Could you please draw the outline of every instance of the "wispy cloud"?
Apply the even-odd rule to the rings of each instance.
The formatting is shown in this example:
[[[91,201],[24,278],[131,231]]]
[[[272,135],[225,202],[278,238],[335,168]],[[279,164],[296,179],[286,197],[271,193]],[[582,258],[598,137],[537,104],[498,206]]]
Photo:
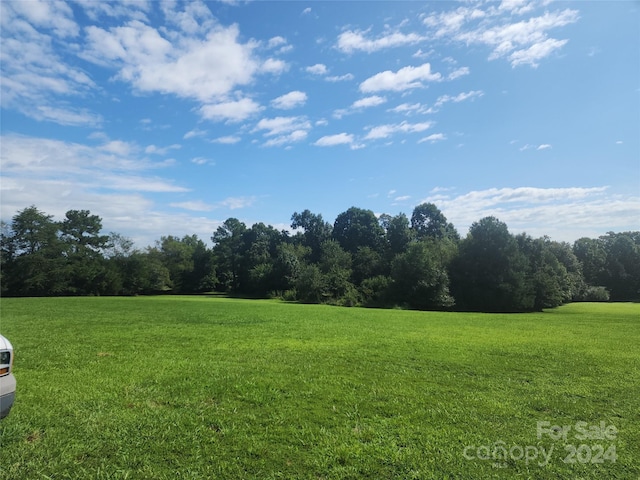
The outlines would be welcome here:
[[[310,73],[314,75],[324,75],[328,73],[328,70],[325,64],[315,64],[305,68],[306,72]]]
[[[239,100],[224,101],[219,103],[204,105],[198,110],[203,118],[214,121],[240,122],[262,111],[263,107],[253,100],[248,98],[244,98]]]
[[[334,82],[349,81],[355,79],[354,75],[350,73],[345,73],[347,74],[333,76],[329,76],[325,77],[325,80],[329,82]]]
[[[479,90],[473,90],[475,91],[464,92],[454,96],[447,95],[443,95],[438,98],[434,105],[435,108],[439,108],[446,103],[450,102],[459,103],[468,100],[472,100],[476,98],[484,96],[484,92]]]
[[[177,150],[181,148],[181,145],[177,144],[173,144],[165,147],[159,147],[155,145],[148,145],[145,149],[145,153],[147,154],[162,155],[166,155],[169,151],[173,150]]]
[[[441,133],[435,133],[421,139],[417,142],[420,143],[426,142],[435,143],[441,141],[446,140],[446,135],[445,135]]]
[[[214,161],[208,158],[200,156],[191,159],[191,163],[198,165],[215,165]]]
[[[431,14],[424,18],[424,23],[436,38],[446,38],[469,45],[487,45],[491,50],[489,60],[505,58],[515,67],[522,65],[538,66],[539,62],[561,48],[567,43],[566,39],[561,40],[549,37],[549,31],[577,22],[579,18],[578,11],[570,9],[546,11],[541,15],[522,20],[514,21],[514,15],[523,16],[534,11],[534,2],[526,2],[504,2],[499,6],[477,2],[473,2],[455,9]]]
[[[280,117],[266,118],[261,119],[257,124],[254,131],[266,130],[265,136],[273,136],[298,130],[308,130],[312,127],[309,121],[305,116]]]
[[[354,140],[354,136],[352,134],[342,133],[337,134],[325,136],[318,139],[314,144],[314,145],[322,147],[334,146],[339,145],[349,144],[353,144]]]
[[[29,117],[42,121],[47,121],[69,126],[86,125],[95,126],[102,122],[101,116],[87,109],[69,104],[68,99],[86,97],[98,88],[84,70],[66,63],[54,45],[69,43],[73,44],[80,31],[79,26],[74,22],[72,8],[62,2],[3,2],[0,6],[2,78],[0,85],[0,96],[2,107],[14,109]]]
[[[375,107],[380,105],[386,103],[387,99],[384,97],[374,95],[359,99],[353,102],[348,108],[336,110],[333,115],[336,118],[340,118],[346,115],[361,111],[367,108]]]
[[[369,53],[388,48],[414,44],[425,40],[425,37],[414,33],[405,34],[398,32],[389,32],[374,39],[367,38],[368,31],[355,31],[349,30],[339,34],[336,47],[344,53],[352,53],[358,51],[363,51]]]
[[[572,241],[582,236],[596,237],[608,230],[628,230],[634,228],[632,219],[640,218],[640,196],[612,194],[607,186],[592,187],[540,188],[532,187],[494,188],[455,195],[451,192],[439,190],[420,201],[435,203],[462,233],[474,222],[486,216],[495,216],[506,223],[512,232],[526,232],[535,236],[542,236],[554,232],[554,239]]]
[[[287,145],[301,141],[305,139],[312,127],[310,121],[304,116],[280,117],[261,119],[253,130],[253,132],[257,132],[264,131],[264,137],[274,137],[268,139],[263,145],[267,147],[271,147]]]
[[[431,66],[428,62],[424,64],[416,67],[409,66],[404,67],[395,72],[389,70],[375,74],[361,83],[359,87],[362,92],[367,93],[382,91],[401,91],[424,87],[426,82],[436,82],[442,80],[442,74],[431,72]]]
[[[102,217],[105,231],[125,232],[140,246],[150,245],[162,235],[178,233],[182,235],[197,233],[205,242],[222,221],[180,213],[161,212],[160,199],[170,199],[166,204],[190,212],[206,212],[212,210],[232,210],[253,206],[257,196],[232,196],[216,202],[208,202],[201,200],[179,200],[175,198],[191,193],[190,189],[171,179],[168,173],[166,179],[158,174],[167,167],[165,162],[154,162],[143,156],[144,149],[135,143],[116,140],[108,140],[96,146],[20,135],[3,135],[0,139],[2,146],[0,154],[2,200],[0,212],[3,219],[9,219],[18,211],[33,204],[58,218],[63,218],[65,212],[71,208],[84,208]],[[209,159],[195,157],[194,164],[211,163]]]
[[[208,133],[204,130],[201,130],[196,128],[196,129],[191,130],[184,135],[183,138],[184,140],[193,138],[202,137],[206,135]]]
[[[448,80],[454,80],[456,79],[470,74],[470,69],[467,67],[461,67],[448,74],[448,77],[447,75]]]
[[[167,164],[153,162],[139,154],[142,150],[136,143],[113,140],[94,147],[87,145],[56,140],[16,135],[3,135],[1,141],[3,146],[0,159],[4,178],[13,178],[15,182],[28,178],[32,180],[63,179],[69,182],[77,182],[80,188],[98,188],[102,190],[128,190],[136,192],[183,192],[189,189],[174,184],[171,180],[163,179],[153,176],[141,176],[141,172],[156,170]]]
[[[218,205],[234,210],[238,209],[245,208],[252,206],[256,201],[258,197],[252,196],[242,196],[240,197],[229,197],[218,203]]]
[[[213,210],[215,207],[202,201],[187,201],[183,202],[175,202],[168,204],[172,207],[192,211],[204,212]]]
[[[214,143],[224,144],[228,145],[232,145],[240,142],[241,141],[241,137],[237,136],[223,136],[210,140]]]
[[[388,124],[371,127],[364,140],[384,139],[389,137],[396,133],[414,133],[426,130],[433,126],[433,122],[424,122],[416,123],[402,122],[398,124]]]
[[[519,151],[523,151],[530,150],[534,149],[538,151],[543,150],[551,149],[553,145],[547,144],[533,145],[529,144],[525,144],[519,148]],[[511,142],[514,143],[518,143],[516,142]]]
[[[271,104],[274,108],[281,109],[291,109],[302,106],[306,103],[307,99],[307,94],[301,91],[292,91],[288,93],[276,98],[272,100]]]

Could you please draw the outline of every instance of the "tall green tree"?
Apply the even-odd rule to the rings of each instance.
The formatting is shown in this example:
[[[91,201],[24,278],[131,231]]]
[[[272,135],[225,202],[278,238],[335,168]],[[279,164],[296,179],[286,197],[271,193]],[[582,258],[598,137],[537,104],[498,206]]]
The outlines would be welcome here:
[[[188,275],[192,273],[194,269],[194,260],[193,258],[194,248],[189,242],[170,235],[164,236],[157,242],[155,247],[149,249],[149,254],[157,259],[162,263],[169,273],[170,283],[171,288],[174,293],[184,293],[188,291],[185,285],[185,281]]]
[[[428,238],[436,238],[434,239],[448,238],[454,240],[459,240],[459,236],[453,224],[449,223],[443,213],[433,203],[423,203],[414,208],[411,218],[411,228],[415,233],[416,239],[421,240]]]
[[[236,292],[240,291],[240,284],[242,260],[245,249],[244,235],[247,230],[246,225],[242,222],[235,218],[229,218],[216,230],[211,238],[214,244],[213,248],[217,270],[218,288],[232,292]]]
[[[469,310],[495,312],[512,312],[533,310],[535,297],[531,285],[527,280],[528,259],[520,250],[516,240],[509,232],[506,224],[493,217],[486,217],[472,224],[466,238],[461,242],[458,255],[452,264],[452,292],[460,308]]]
[[[357,304],[355,288],[351,282],[352,270],[352,257],[350,253],[344,250],[338,242],[334,240],[326,240],[321,246],[321,258],[319,264],[320,270],[324,278],[324,285],[323,296],[325,300],[331,303],[343,303],[342,300],[347,300],[347,304]]]
[[[65,215],[65,219],[59,224],[61,239],[64,244],[68,261],[67,266],[69,274],[69,294],[100,294],[106,289],[110,289],[110,285],[114,280],[106,266],[103,255],[104,250],[108,247],[109,236],[101,234],[102,226],[102,220],[99,216],[91,214],[89,210],[68,210]]]
[[[241,278],[240,282],[243,292],[261,296],[266,295],[270,292],[277,290],[278,283],[275,278],[276,272],[275,265],[278,252],[278,246],[286,240],[286,235],[272,227],[261,222],[254,225],[243,234],[244,252],[242,261]]]
[[[602,285],[604,281],[604,275],[607,258],[607,253],[603,242],[599,239],[595,239],[583,237],[574,242],[573,247],[573,252],[581,264],[584,279],[588,284],[593,286]]]
[[[278,292],[281,294],[294,288],[304,266],[304,257],[309,254],[310,248],[284,242],[278,245],[276,249],[276,256],[273,263],[273,291]]]
[[[520,251],[527,257],[528,263],[526,273],[528,282],[534,297],[533,310],[556,307],[571,299],[571,289],[568,283],[570,278],[566,268],[559,260],[551,247],[552,243],[548,237],[535,239],[525,234],[521,234],[516,237]]]
[[[6,286],[5,290],[7,294],[25,296],[59,295],[67,292],[69,284],[68,271],[66,267],[66,258],[63,254],[64,250],[64,245],[59,237],[58,224],[54,221],[52,216],[40,211],[34,206],[30,206],[19,212],[13,218],[10,226],[4,234],[2,250],[5,257],[3,261],[3,281]]]
[[[355,207],[351,207],[346,211],[339,214],[334,222],[333,233],[333,237],[340,245],[343,249],[352,254],[356,252],[359,247],[368,247],[376,251],[382,251],[384,243],[384,231],[380,225],[373,211]]]
[[[30,206],[19,212],[12,218],[11,229],[12,233],[10,239],[14,253],[19,256],[29,254],[34,254],[39,252],[59,254],[62,246],[58,234],[58,224],[53,220],[53,216],[40,211],[34,206]]]
[[[412,243],[406,251],[397,255],[394,259],[391,266],[391,273],[393,297],[398,304],[405,305],[410,308],[424,310],[437,310],[454,306],[454,299],[449,290],[450,284],[448,272],[448,265],[454,257],[457,249],[455,244],[450,239],[438,239],[432,238]]]
[[[93,253],[101,253],[108,245],[109,235],[101,235],[102,225],[102,219],[96,215],[91,215],[90,210],[68,210],[65,215],[65,219],[60,223],[61,238],[69,247],[70,253],[86,255]]]
[[[301,244],[312,249],[309,256],[310,262],[317,262],[321,254],[321,246],[323,242],[330,239],[333,229],[332,225],[324,220],[321,214],[313,214],[310,210],[306,209],[300,213],[294,212],[291,218],[291,229],[303,229],[302,240]]]
[[[640,234],[636,235],[632,232],[610,233],[600,237],[607,255],[603,275],[604,284],[609,290],[611,294],[611,300],[622,301],[635,301],[640,299]]]
[[[389,219],[386,230],[386,239],[389,250],[392,257],[405,251],[414,237],[407,216],[403,213],[401,213]]]

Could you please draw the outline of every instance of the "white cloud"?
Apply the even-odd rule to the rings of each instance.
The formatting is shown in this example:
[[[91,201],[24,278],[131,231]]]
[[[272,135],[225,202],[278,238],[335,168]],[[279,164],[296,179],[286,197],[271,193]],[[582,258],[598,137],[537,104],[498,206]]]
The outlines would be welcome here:
[[[270,147],[288,145],[304,140],[307,137],[308,133],[306,130],[295,130],[290,133],[283,135],[276,136],[275,138],[271,138],[265,142],[264,147]]]
[[[230,144],[235,144],[241,141],[241,137],[235,136],[223,136],[212,140],[213,143],[225,144],[232,145]]]
[[[497,188],[470,192],[458,195],[437,193],[418,202],[434,202],[459,230],[468,228],[472,223],[490,215],[495,216],[508,225],[511,232],[517,233],[524,231],[533,236],[549,235],[554,240],[572,241],[583,236],[596,237],[610,231],[620,231],[637,229],[632,220],[640,217],[640,197],[610,193],[610,187],[594,187],[540,188],[533,187]]]
[[[389,33],[375,39],[369,39],[364,36],[368,32],[356,31],[345,31],[339,35],[336,47],[344,53],[352,53],[355,51],[364,51],[368,53],[374,52],[382,49],[413,44],[423,41],[426,38],[414,33],[405,34],[397,32]]]
[[[179,208],[191,211],[211,211],[215,207],[202,201],[186,201],[184,202],[179,202],[169,203],[170,207]]]
[[[539,146],[528,144],[526,144],[519,148],[519,151],[524,151],[533,149],[538,150],[542,150],[551,149],[553,145],[547,144],[543,144],[537,145]],[[512,145],[513,144],[518,142],[512,141]]]
[[[387,138],[396,133],[411,133],[420,132],[432,127],[433,122],[410,123],[406,122],[403,122],[399,124],[389,124],[371,127],[364,140],[381,139]]]
[[[265,136],[273,136],[285,133],[290,133],[297,130],[303,130],[308,131],[311,127],[311,125],[307,118],[302,116],[297,116],[293,117],[283,117],[265,118],[260,120],[254,129],[254,131],[266,130]]]
[[[287,44],[287,40],[284,37],[280,36],[276,36],[269,39],[269,40],[267,44],[267,48],[275,48]]]
[[[422,49],[419,49],[411,56],[415,58],[425,59],[434,54],[434,52],[435,51],[431,50],[427,52],[423,52]]]
[[[139,149],[136,144],[117,140],[113,140],[115,141],[110,141],[98,147],[100,150],[122,156],[128,156],[138,151]]]
[[[172,1],[165,1],[160,3],[160,7],[164,14],[165,19],[168,24],[176,26],[183,32],[192,35],[200,33],[205,33],[215,26],[215,19],[206,4],[199,0],[192,0],[182,5],[185,10],[177,10],[179,3]]]
[[[500,11],[505,10],[515,14],[523,14],[528,12],[533,9],[533,4],[528,0],[502,0],[502,1],[498,8]]]
[[[267,49],[276,49],[276,54],[281,54],[286,53],[293,50],[293,46],[289,44],[285,38],[281,36],[271,37],[267,43]]]
[[[93,113],[86,109],[80,109],[73,107],[56,107],[44,105],[39,105],[32,108],[27,112],[24,105],[18,108],[26,115],[40,121],[51,121],[58,124],[66,126],[96,126],[102,123],[103,119],[99,114]]]
[[[449,74],[447,78],[450,80],[454,80],[463,76],[469,75],[471,70],[467,67],[460,67],[454,71]]]
[[[347,73],[347,74],[335,76],[329,76],[325,77],[325,80],[331,82],[349,81],[354,79],[354,75],[350,74],[352,73]]]
[[[419,140],[418,143],[428,142],[433,143],[437,143],[435,142],[446,140],[446,135],[445,135],[441,133],[435,133],[437,134],[432,134]]]
[[[176,186],[172,181],[161,179],[155,176],[143,177],[140,173],[167,165],[152,162],[145,158],[139,157],[140,147],[133,143],[115,140],[96,147],[63,141],[17,135],[5,135],[1,137],[2,149],[0,155],[3,175],[7,178],[13,178],[15,182],[28,177],[32,180],[44,181],[54,179],[78,183],[79,188],[143,191],[170,192],[187,191],[184,187]]]
[[[217,25],[202,38],[175,31],[166,33],[171,40],[163,36],[161,32],[139,21],[132,21],[123,26],[112,27],[107,30],[94,26],[86,27],[87,46],[82,56],[93,63],[118,68],[118,79],[131,83],[140,92],[158,92],[208,102],[225,97],[236,88],[250,83],[263,65],[254,55],[255,43],[239,43],[239,28],[235,25],[224,27]]]
[[[403,103],[393,108],[389,109],[389,111],[403,114],[407,115],[412,114],[418,114],[433,113],[435,110],[429,108],[425,105],[419,103],[408,104],[410,103]]]
[[[1,217],[7,220],[25,207],[34,204],[47,213],[60,218],[71,208],[87,209],[103,218],[104,232],[115,231],[131,236],[139,246],[152,244],[154,240],[168,233],[179,232],[183,235],[196,233],[206,240],[221,222],[209,219],[161,213],[157,209],[157,200],[167,197],[175,201],[175,196],[189,192],[189,188],[178,184],[170,178],[164,178],[157,175],[159,168],[165,166],[166,162],[158,163],[139,156],[142,149],[137,145],[120,141],[112,141],[96,147],[83,144],[40,138],[15,135],[3,135],[1,139],[0,164],[2,175],[0,185],[2,200],[0,205]],[[227,205],[236,206],[240,203],[228,201]]]
[[[307,137],[308,131],[312,128],[311,124],[307,118],[303,116],[297,116],[293,117],[283,117],[265,118],[261,119],[252,132],[265,131],[264,137],[274,137],[268,139],[263,146],[268,147],[283,146],[302,141]]]
[[[225,101],[215,104],[210,104],[204,105],[198,110],[203,118],[214,121],[240,122],[264,109],[258,103],[251,99],[247,98],[234,101]]]
[[[28,2],[17,1],[11,2],[7,8],[11,8],[18,16],[22,16],[30,23],[36,27],[52,31],[57,37],[65,38],[68,37],[76,37],[79,32],[79,28],[73,18],[73,12],[70,6],[63,2],[53,2],[42,0],[32,0]],[[3,17],[6,13],[3,10]]]
[[[537,68],[539,60],[540,60],[550,55],[554,51],[561,48],[569,41],[567,40],[546,39],[546,40],[534,44],[528,48],[515,51],[508,57],[513,67],[528,64]]]
[[[70,126],[83,125],[95,126],[102,121],[101,117],[85,108],[70,106],[69,99],[75,97],[81,98],[88,95],[97,88],[95,84],[85,71],[75,66],[68,65],[54,47],[59,44],[63,44],[78,34],[78,28],[72,18],[72,12],[69,6],[61,2],[0,2],[0,27],[2,47],[0,51],[0,60],[2,64],[2,80],[0,84],[0,97],[2,108],[11,108],[39,121],[48,121]]]
[[[335,111],[333,115],[336,118],[342,118],[342,116],[354,113],[362,110],[366,108],[374,107],[383,104],[388,100],[384,97],[375,95],[362,98],[353,102],[351,106],[345,109],[339,109]]]
[[[276,98],[271,103],[274,108],[283,109],[290,109],[302,106],[306,103],[307,99],[306,93],[299,91],[291,91],[291,92]]]
[[[155,145],[148,145],[145,149],[145,153],[150,154],[161,155],[165,155],[171,150],[181,149],[181,145],[177,144],[173,144],[166,147],[158,147]]]
[[[360,84],[360,91],[367,93],[387,90],[394,91],[402,91],[415,88],[420,88],[424,86],[424,82],[429,82],[440,81],[442,78],[441,74],[431,72],[431,66],[428,62],[417,67],[410,66],[402,68],[396,72],[389,71],[389,70],[373,75]]]
[[[560,40],[549,37],[548,31],[577,22],[579,18],[578,11],[570,9],[546,11],[541,15],[514,22],[512,16],[530,14],[534,9],[534,3],[517,1],[503,2],[499,8],[476,3],[472,6],[461,6],[456,9],[429,15],[423,19],[425,25],[431,28],[436,38],[445,37],[469,45],[479,44],[488,46],[492,50],[488,58],[492,60],[500,58],[507,58],[512,66],[529,65],[535,68],[540,61],[565,45],[568,40]]]
[[[484,96],[484,92],[480,90],[473,90],[475,91],[463,92],[454,96],[447,95],[443,95],[438,98],[434,105],[435,108],[439,108],[446,103],[451,102],[457,103],[471,99],[472,100],[476,98]]]
[[[343,133],[325,136],[324,136],[317,140],[314,145],[323,147],[340,145],[349,144],[353,144],[354,140],[354,136],[351,134]]]
[[[191,159],[191,163],[193,163],[197,165],[215,165],[215,162],[209,159],[204,157],[199,156]]]
[[[243,196],[239,197],[229,197],[219,203],[219,205],[228,208],[232,210],[249,207],[253,205],[257,199],[255,196]]]
[[[367,108],[377,106],[383,104],[388,100],[384,97],[382,97],[375,95],[360,99],[356,101],[352,104],[352,108]]]
[[[305,69],[307,72],[316,75],[324,75],[328,73],[328,70],[325,64],[315,64],[315,65],[309,66]]]
[[[269,58],[263,62],[261,66],[260,71],[265,73],[276,74],[276,75],[284,72],[288,70],[289,66],[285,61],[279,59]]]
[[[75,3],[81,5],[88,17],[94,21],[99,21],[102,16],[117,18],[125,18],[143,21],[148,21],[147,13],[151,10],[152,2],[149,0],[141,0],[133,2],[97,2],[94,0],[75,0]]]
[[[202,130],[196,128],[186,133],[183,137],[183,139],[190,139],[192,138],[205,136],[207,133],[206,131]]]

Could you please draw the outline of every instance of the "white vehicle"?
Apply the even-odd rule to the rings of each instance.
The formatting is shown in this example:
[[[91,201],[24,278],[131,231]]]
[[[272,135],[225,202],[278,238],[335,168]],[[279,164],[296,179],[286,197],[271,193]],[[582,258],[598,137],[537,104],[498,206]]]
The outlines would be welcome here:
[[[16,387],[16,380],[12,372],[13,370],[14,352],[11,343],[4,337],[0,334],[0,418],[6,417],[9,413],[14,402]]]

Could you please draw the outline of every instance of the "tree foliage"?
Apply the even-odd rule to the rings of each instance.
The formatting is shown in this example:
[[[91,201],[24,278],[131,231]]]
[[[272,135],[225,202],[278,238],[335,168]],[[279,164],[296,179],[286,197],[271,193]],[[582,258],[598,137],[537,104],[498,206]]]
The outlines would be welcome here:
[[[454,296],[463,309],[483,311],[508,312],[532,310],[534,303],[533,286],[527,279],[528,262],[524,253],[519,249],[517,241],[509,232],[506,224],[493,217],[486,217],[471,225],[468,235],[460,244],[459,253],[453,266],[454,282]]]
[[[640,232],[609,233],[596,239],[582,238],[571,244],[521,234],[514,236],[503,222],[490,216],[473,223],[466,237],[461,239],[454,227],[434,204],[425,203],[415,207],[410,220],[405,214],[376,216],[372,211],[353,207],[338,215],[333,225],[308,210],[292,214],[291,227],[297,231],[292,235],[259,222],[249,227],[236,218],[229,218],[211,234],[212,247],[194,235],[161,237],[153,246],[137,250],[132,240],[117,233],[102,234],[102,219],[86,210],[69,210],[60,222],[31,205],[3,224],[0,234],[0,286],[2,295],[20,296],[57,295],[125,295],[204,292],[214,290],[249,296],[275,296],[302,302],[434,310],[449,309],[503,312],[539,310],[571,301],[637,301],[640,297]]]

